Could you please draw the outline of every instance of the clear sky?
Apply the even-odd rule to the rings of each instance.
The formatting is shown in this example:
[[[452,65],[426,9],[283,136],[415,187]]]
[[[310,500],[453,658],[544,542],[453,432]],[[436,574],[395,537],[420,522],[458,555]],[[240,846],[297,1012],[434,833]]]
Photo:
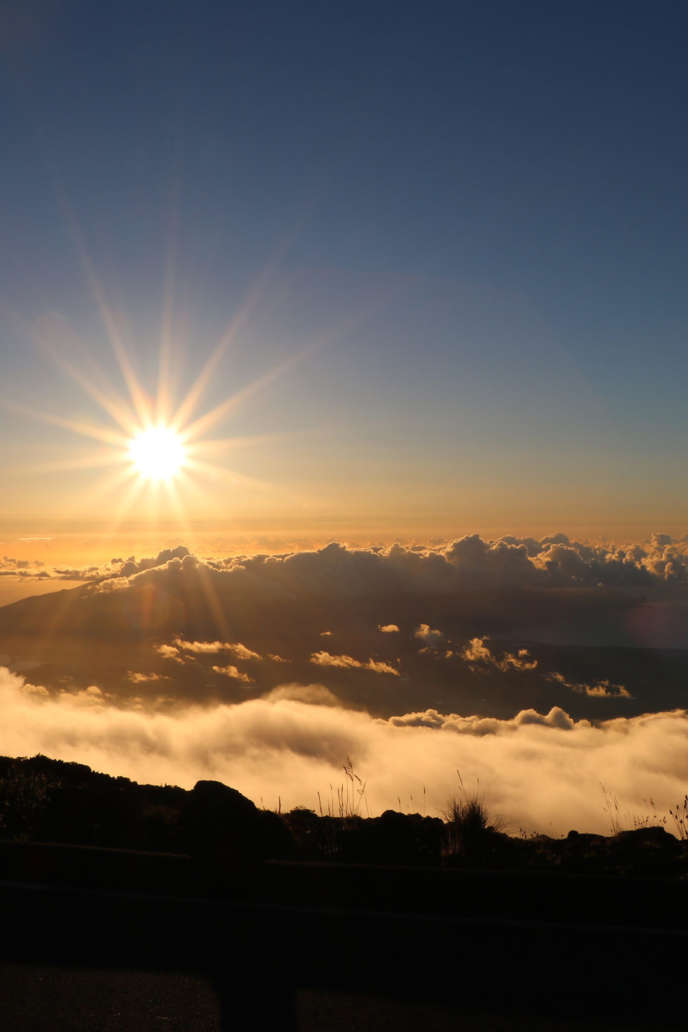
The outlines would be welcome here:
[[[128,393],[111,341],[119,339],[145,392],[157,395],[161,344],[166,355],[162,377],[178,405],[224,337],[225,343],[193,414],[195,419],[255,384],[205,429],[202,440],[230,440],[228,446],[199,445],[194,485],[178,484],[178,498],[190,520],[330,525],[459,528],[684,527],[688,500],[683,471],[688,422],[685,399],[688,242],[686,9],[676,3],[197,3],[162,2],[105,4],[19,0],[0,6],[1,133],[0,370],[2,384],[0,472],[4,515],[30,531],[41,521],[107,521],[122,500],[122,484],[105,481],[108,445],[37,415],[118,430],[84,381],[108,399]],[[117,518],[148,520],[156,491],[150,484]],[[171,515],[157,498],[157,519]]]

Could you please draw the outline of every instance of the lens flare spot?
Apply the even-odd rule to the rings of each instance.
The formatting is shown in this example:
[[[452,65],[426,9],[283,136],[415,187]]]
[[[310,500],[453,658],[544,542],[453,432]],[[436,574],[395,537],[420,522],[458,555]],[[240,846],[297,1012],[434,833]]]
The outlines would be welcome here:
[[[169,480],[180,472],[185,462],[185,450],[180,437],[170,428],[162,426],[154,426],[141,431],[131,440],[129,449],[131,459],[136,470],[145,478],[151,480]]]

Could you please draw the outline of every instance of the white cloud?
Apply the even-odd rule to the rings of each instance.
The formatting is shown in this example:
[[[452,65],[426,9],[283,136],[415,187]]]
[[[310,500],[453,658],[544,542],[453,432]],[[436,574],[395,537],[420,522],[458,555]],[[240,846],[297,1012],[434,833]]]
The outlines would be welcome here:
[[[378,630],[382,633],[398,633],[400,629],[397,624],[391,623],[390,624],[378,625]]]
[[[188,706],[172,711],[150,712],[110,705],[94,685],[84,692],[47,696],[6,670],[0,670],[0,754],[29,756],[39,752],[145,782],[191,785],[200,778],[216,778],[271,806],[280,794],[284,806],[315,805],[317,792],[341,781],[341,766],[349,755],[359,776],[367,783],[366,795],[372,814],[420,798],[425,786],[431,812],[442,812],[456,789],[456,767],[460,768],[466,785],[478,779],[489,813],[503,817],[513,831],[523,828],[563,834],[572,829],[609,832],[601,783],[618,801],[621,817],[628,827],[648,812],[647,800],[653,798],[656,812],[663,813],[683,798],[688,777],[688,714],[683,710],[601,722],[575,721],[556,706],[546,714],[525,710],[510,721],[428,711],[398,716],[387,721],[335,706],[323,686],[285,686],[270,699],[255,699],[234,705]]]

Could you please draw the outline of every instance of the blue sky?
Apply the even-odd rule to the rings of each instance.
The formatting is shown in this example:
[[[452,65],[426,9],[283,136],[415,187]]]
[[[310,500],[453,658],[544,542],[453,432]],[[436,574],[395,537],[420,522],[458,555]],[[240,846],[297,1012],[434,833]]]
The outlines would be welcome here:
[[[122,324],[140,377],[153,390],[166,290],[180,396],[252,290],[257,298],[202,400],[208,408],[294,354],[304,355],[239,409],[216,435],[281,434],[281,439],[231,455],[231,467],[285,487],[270,503],[276,511],[411,514],[470,522],[527,522],[683,521],[688,499],[679,474],[688,428],[684,403],[687,241],[685,44],[688,16],[680,4],[373,4],[45,3],[3,5],[1,56],[3,141],[0,274],[0,374],[13,399],[43,411],[92,419],[105,417],[38,344],[60,323],[81,343],[56,345],[64,358],[96,368],[119,391],[122,383],[82,266],[85,252]],[[0,412],[8,507],[19,514],[60,507],[64,494],[88,490],[90,472],[31,475],[26,469],[86,446],[79,437],[12,412]],[[218,513],[229,503],[221,482],[212,487]]]

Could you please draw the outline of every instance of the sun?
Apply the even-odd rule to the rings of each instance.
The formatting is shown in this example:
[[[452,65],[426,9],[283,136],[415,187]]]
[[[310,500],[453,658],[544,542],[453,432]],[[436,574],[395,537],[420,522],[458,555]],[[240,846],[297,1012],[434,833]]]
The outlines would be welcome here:
[[[74,501],[75,511],[108,498],[108,522],[112,534],[131,513],[153,522],[175,521],[192,535],[191,513],[208,511],[214,504],[209,490],[219,482],[242,486],[248,492],[264,492],[271,487],[267,482],[229,468],[225,460],[211,461],[217,454],[255,444],[261,445],[281,434],[230,435],[208,440],[209,429],[233,416],[235,410],[309,353],[305,350],[290,355],[257,378],[220,397],[214,406],[201,408],[201,400],[221,362],[256,300],[248,300],[231,321],[180,398],[174,388],[183,380],[176,366],[177,356],[170,326],[164,322],[159,347],[157,390],[143,384],[122,341],[117,319],[107,302],[102,284],[89,273],[87,279],[126,389],[124,394],[113,386],[111,372],[95,367],[88,374],[84,368],[92,362],[89,349],[70,329],[69,344],[77,343],[78,363],[65,358],[61,335],[54,341],[50,332],[38,338],[60,370],[76,382],[109,418],[107,424],[32,409],[0,397],[0,404],[98,442],[98,449],[73,457],[69,455],[39,468],[57,471],[106,467],[98,482],[89,481],[84,497]],[[214,387],[221,392],[221,381]]]
[[[179,435],[172,428],[162,425],[149,427],[137,433],[131,440],[129,446],[129,453],[135,469],[145,479],[157,481],[168,481],[180,473],[185,464],[186,458],[184,445]]]

